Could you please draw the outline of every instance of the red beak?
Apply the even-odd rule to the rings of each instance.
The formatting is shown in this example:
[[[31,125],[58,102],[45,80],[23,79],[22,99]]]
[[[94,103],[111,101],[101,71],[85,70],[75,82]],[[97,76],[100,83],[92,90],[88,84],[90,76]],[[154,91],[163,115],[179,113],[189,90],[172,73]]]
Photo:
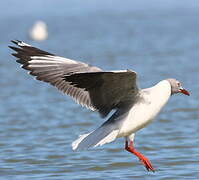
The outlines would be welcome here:
[[[184,94],[190,96],[190,93],[186,90],[182,88],[182,89],[179,90],[179,92]]]

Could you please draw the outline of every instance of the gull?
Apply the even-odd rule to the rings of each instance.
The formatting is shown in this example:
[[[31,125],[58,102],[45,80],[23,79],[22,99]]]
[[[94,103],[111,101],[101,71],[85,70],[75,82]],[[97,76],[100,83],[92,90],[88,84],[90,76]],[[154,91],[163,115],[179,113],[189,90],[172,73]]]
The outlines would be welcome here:
[[[65,94],[70,96],[79,104],[93,111],[98,112],[104,119],[114,109],[114,113],[102,125],[92,132],[79,136],[79,138],[72,143],[72,150],[80,150],[100,146],[113,141],[120,137],[124,137],[125,141],[124,149],[138,157],[140,161],[148,171],[155,171],[155,170],[149,160],[134,148],[134,141],[135,133],[150,123],[156,116],[167,102],[171,96],[178,93],[182,93],[189,96],[189,92],[183,88],[181,84],[178,80],[171,78],[160,81],[155,85],[149,88],[143,89],[139,88],[137,84],[137,75],[135,71],[129,70],[111,71],[107,72],[97,67],[89,65],[85,63],[73,60],[55,55],[37,48],[18,40],[12,40],[11,42],[15,44],[15,46],[8,46],[16,52],[11,54],[17,58],[16,62],[22,64],[21,68],[28,70],[30,74],[34,76],[38,80],[49,83]]]

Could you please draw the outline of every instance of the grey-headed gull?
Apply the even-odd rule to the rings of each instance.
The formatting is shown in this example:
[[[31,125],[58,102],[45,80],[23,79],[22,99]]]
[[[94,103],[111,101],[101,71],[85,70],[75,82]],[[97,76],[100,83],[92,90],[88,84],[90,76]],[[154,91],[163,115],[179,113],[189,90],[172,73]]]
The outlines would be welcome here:
[[[15,40],[13,43],[20,47],[8,46],[16,52],[11,55],[17,57],[17,62],[22,64],[22,68],[28,70],[31,75],[35,76],[37,80],[43,81],[51,84],[64,93],[72,97],[79,104],[99,113],[102,117],[106,117],[112,110],[115,110],[112,116],[98,128],[90,133],[82,135],[72,143],[73,150],[82,149],[86,149],[92,147],[100,146],[113,141],[117,138],[121,137],[125,137],[125,150],[126,150],[136,155],[148,171],[155,171],[148,159],[134,149],[133,144],[135,133],[150,123],[160,111],[167,102],[171,95],[181,93],[189,96],[189,92],[182,88],[181,83],[175,79],[166,79],[149,88],[141,89],[137,86],[136,79],[136,72],[129,70],[112,71],[106,72],[97,67],[92,66],[85,63],[69,59],[55,55],[31,46],[21,41]]]

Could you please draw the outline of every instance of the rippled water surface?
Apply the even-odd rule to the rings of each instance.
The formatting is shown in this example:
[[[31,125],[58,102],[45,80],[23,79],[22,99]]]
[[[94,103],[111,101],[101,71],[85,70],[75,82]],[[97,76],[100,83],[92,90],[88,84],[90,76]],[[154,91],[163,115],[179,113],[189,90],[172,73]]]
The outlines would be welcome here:
[[[199,109],[198,105],[199,93],[199,85],[198,81],[199,73],[199,3],[195,1],[169,1],[165,4],[158,0],[146,1],[107,1],[103,0],[69,1],[42,1],[38,0],[32,1],[18,1],[8,0],[1,4],[2,9],[0,13],[0,88],[0,179],[85,179],[94,179],[98,180],[107,179],[174,179],[199,179]],[[135,145],[137,149],[149,158],[157,171],[155,173],[147,172],[135,157],[124,150],[124,139],[118,139],[114,142],[95,149],[73,153],[70,143],[80,135],[93,130],[105,120],[100,119],[98,115],[76,105],[70,98],[65,96],[49,85],[34,80],[22,70],[10,55],[12,51],[7,48],[11,39],[20,39],[43,49],[62,56],[83,61],[100,67],[106,70],[121,69],[132,69],[137,71],[140,88],[148,87],[165,78],[174,77],[183,82],[184,87],[190,91],[191,97],[180,95],[173,96],[154,122],[144,129],[136,133]],[[36,19],[42,19],[48,24],[49,32],[48,40],[41,42],[32,42],[27,35],[29,28]]]

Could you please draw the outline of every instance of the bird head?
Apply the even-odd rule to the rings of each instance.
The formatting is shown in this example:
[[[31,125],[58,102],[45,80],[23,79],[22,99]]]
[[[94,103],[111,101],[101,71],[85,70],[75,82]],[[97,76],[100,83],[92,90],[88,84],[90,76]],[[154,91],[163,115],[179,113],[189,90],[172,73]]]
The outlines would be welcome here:
[[[171,93],[172,95],[177,93],[181,93],[185,95],[188,95],[189,97],[190,93],[186,90],[184,89],[179,81],[175,79],[167,79],[169,82],[171,86]]]

